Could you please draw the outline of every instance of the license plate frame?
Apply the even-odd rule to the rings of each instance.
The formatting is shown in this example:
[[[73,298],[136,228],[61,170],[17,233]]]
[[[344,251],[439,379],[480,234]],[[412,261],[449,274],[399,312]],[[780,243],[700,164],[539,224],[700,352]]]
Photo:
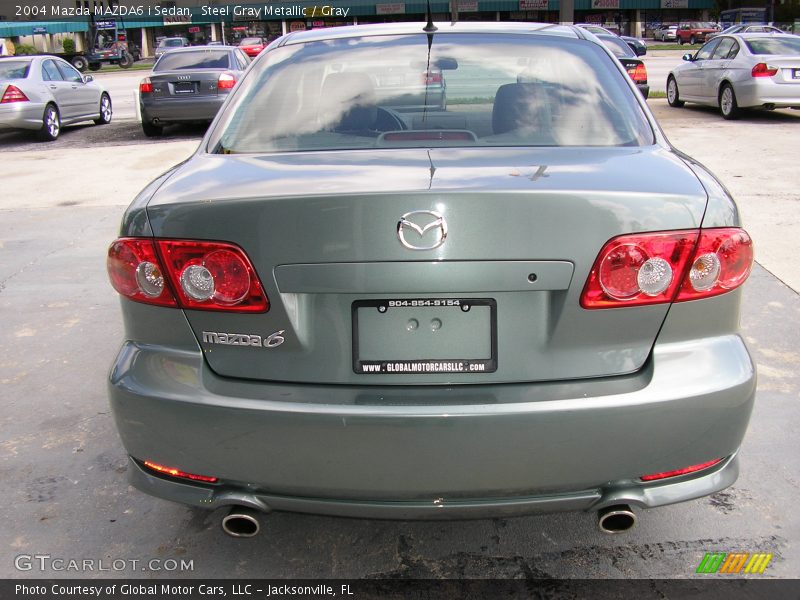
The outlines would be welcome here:
[[[793,79],[800,79],[800,69],[793,69]]]
[[[354,373],[361,375],[380,375],[479,374],[496,372],[498,367],[497,316],[497,301],[490,298],[386,298],[370,300],[355,300],[351,306],[352,338],[352,366]],[[381,313],[394,309],[413,309],[421,312],[430,309],[467,311],[476,306],[489,308],[490,357],[486,358],[466,358],[404,359],[386,359],[379,360],[361,359],[359,355],[359,309],[372,308]]]
[[[174,88],[173,89],[175,94],[192,94],[196,93],[196,88],[193,82],[179,82],[174,84]]]

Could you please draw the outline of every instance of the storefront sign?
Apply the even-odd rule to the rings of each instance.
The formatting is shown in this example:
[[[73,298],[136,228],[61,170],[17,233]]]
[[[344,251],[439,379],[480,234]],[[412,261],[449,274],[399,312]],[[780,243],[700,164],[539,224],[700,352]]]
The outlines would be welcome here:
[[[95,22],[96,30],[111,30],[116,29],[116,21],[112,20],[101,20]]]
[[[188,28],[188,33],[199,33],[200,31],[200,27],[194,26]]]
[[[375,4],[376,14],[379,15],[404,14],[406,13],[406,7],[405,3],[388,3],[384,4]]]
[[[302,31],[306,30],[306,23],[303,21],[292,21],[289,25],[289,31],[292,32],[298,31]]]
[[[46,34],[48,30],[44,27],[34,27],[33,30],[33,34]]]
[[[183,25],[191,23],[191,15],[164,15],[163,20],[163,26]]]
[[[548,0],[519,0],[519,7],[521,11],[528,10],[547,10],[548,6]]]
[[[620,9],[620,0],[591,0],[591,9]]]
[[[662,9],[681,9],[688,8],[689,4],[688,0],[660,0],[660,5]]]
[[[473,12],[478,12],[478,0],[458,0],[458,11],[462,13]]]

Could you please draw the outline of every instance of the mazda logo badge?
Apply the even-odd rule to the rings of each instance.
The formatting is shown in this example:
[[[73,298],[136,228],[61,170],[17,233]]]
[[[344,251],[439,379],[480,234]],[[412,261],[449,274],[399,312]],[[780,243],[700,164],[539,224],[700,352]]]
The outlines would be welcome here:
[[[397,225],[397,235],[402,245],[406,248],[412,250],[429,250],[437,248],[443,244],[447,236],[447,225],[443,216],[435,211],[410,211],[401,217]],[[427,234],[431,230],[435,231],[431,234]]]

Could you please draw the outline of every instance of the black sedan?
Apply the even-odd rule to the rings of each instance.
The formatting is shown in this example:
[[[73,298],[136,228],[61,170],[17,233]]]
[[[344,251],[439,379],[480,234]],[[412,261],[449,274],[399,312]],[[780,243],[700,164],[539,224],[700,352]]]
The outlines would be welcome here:
[[[145,135],[149,137],[162,135],[164,125],[181,122],[209,122],[213,120],[222,104],[251,60],[240,49],[233,47],[203,46],[177,49],[163,54],[154,65],[153,72],[140,83],[139,90],[142,127]]]
[[[639,59],[634,51],[619,36],[604,34],[596,35],[621,63],[646,100],[649,95],[649,87],[646,68],[642,60]]]

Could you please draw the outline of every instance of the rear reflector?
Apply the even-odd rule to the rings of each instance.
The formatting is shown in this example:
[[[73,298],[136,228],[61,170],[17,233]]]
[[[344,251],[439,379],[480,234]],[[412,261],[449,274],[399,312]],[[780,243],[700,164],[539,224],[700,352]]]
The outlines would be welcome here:
[[[130,299],[138,302],[191,309],[240,312],[267,312],[269,304],[258,277],[243,249],[230,243],[180,240],[155,240],[136,238],[120,238],[110,245],[107,266],[110,280],[116,291]]]
[[[714,460],[680,469],[640,476],[641,481],[650,481],[663,479],[687,474],[703,470],[720,463],[723,459],[716,459]]]
[[[140,82],[139,91],[141,93],[153,93],[153,87],[150,78],[145,78]]]
[[[230,89],[234,87],[236,83],[236,79],[235,76],[229,73],[222,73],[218,79],[218,89]]]
[[[758,63],[752,68],[751,73],[752,77],[770,77],[776,75],[779,68],[768,65],[765,63]]]
[[[608,241],[599,254],[590,273],[581,298],[581,306],[588,309],[613,308],[700,299],[725,293],[741,285],[749,275],[753,260],[752,241],[744,230],[737,228],[721,228],[624,235]]]
[[[23,93],[20,89],[13,85],[8,85],[1,99],[0,98],[0,103],[8,103],[29,101],[28,97]]]
[[[208,483],[216,483],[219,478],[208,476],[188,473],[172,467],[168,467],[146,460],[142,462],[146,467],[163,475]]]

